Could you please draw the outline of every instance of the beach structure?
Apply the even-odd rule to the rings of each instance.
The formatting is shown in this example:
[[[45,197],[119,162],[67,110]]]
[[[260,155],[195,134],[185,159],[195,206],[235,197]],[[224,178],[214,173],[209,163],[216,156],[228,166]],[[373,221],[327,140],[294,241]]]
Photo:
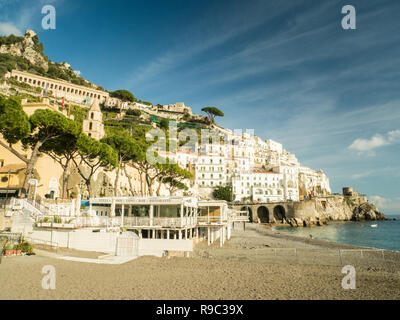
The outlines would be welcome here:
[[[15,219],[14,229],[20,232],[33,241],[45,242],[58,247],[63,247],[81,250],[103,252],[114,255],[118,255],[122,252],[126,255],[130,254],[135,256],[148,255],[160,256],[174,252],[185,253],[186,255],[192,251],[195,244],[206,239],[210,245],[218,240],[221,247],[231,236],[231,231],[234,223],[248,221],[247,211],[243,216],[241,212],[230,209],[226,201],[201,201],[194,197],[178,196],[171,197],[113,197],[91,198],[86,209],[79,211],[73,208],[67,211],[64,202],[62,211],[53,206],[52,211],[32,206],[27,200],[19,200],[19,206],[30,213],[30,217]]]
[[[196,232],[198,212],[197,199],[192,197],[106,197],[102,198],[93,198],[89,200],[89,216],[94,217],[110,217],[114,221],[113,223],[129,230],[133,230],[138,234],[140,238],[153,239],[191,239]]]

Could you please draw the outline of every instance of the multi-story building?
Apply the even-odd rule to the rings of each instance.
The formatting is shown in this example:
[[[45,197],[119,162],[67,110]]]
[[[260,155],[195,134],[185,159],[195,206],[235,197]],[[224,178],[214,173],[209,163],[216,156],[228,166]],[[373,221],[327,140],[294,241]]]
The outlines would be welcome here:
[[[73,84],[69,82],[63,80],[44,77],[36,75],[26,72],[16,70],[12,70],[10,73],[5,76],[9,78],[11,77],[20,82],[25,83],[33,87],[38,87],[52,92],[55,97],[60,98],[64,98],[69,101],[78,103],[79,104],[85,104],[89,100],[97,99],[100,103],[105,101],[109,98],[109,93],[105,91],[94,89],[96,88]]]

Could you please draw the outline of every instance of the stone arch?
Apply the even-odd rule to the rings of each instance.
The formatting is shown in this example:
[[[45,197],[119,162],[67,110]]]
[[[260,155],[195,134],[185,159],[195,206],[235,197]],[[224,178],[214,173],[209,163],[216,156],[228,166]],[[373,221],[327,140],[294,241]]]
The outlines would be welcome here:
[[[274,209],[274,216],[275,220],[280,221],[286,217],[286,212],[284,207],[280,205],[276,205]]]
[[[257,215],[261,223],[269,223],[269,212],[268,208],[264,206],[259,206],[257,210]]]
[[[239,210],[242,211],[248,211],[249,213],[249,221],[252,222],[253,222],[252,209],[250,207],[246,206],[243,207]]]

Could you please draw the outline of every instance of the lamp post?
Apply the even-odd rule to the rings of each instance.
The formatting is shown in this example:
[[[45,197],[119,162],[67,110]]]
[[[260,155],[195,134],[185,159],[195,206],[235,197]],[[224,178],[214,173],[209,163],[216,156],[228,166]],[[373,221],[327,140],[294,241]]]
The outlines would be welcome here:
[[[6,200],[4,205],[4,209],[5,209],[7,204],[8,198],[8,193],[10,185],[10,180],[11,170],[9,170],[8,173],[8,185],[6,193]]]
[[[35,186],[33,198],[33,205],[36,206],[36,197],[37,193],[38,181],[37,179],[31,179],[29,180],[29,184],[30,186],[34,185]]]

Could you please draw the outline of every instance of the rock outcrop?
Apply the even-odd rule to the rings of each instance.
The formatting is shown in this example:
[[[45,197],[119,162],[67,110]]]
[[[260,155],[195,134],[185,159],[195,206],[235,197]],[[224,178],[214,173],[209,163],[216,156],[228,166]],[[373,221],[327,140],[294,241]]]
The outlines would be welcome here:
[[[367,202],[355,207],[353,213],[352,220],[356,221],[369,220],[386,220],[384,213],[380,212],[376,207],[374,204]]]
[[[18,42],[8,45],[4,45],[0,46],[0,53],[13,55],[14,56],[19,56],[24,58],[34,65],[38,66],[42,68],[47,72],[49,68],[49,63],[43,54],[38,50],[38,46],[36,42],[38,41],[37,35],[34,31],[30,30],[26,30],[25,36],[22,41]]]
[[[331,195],[331,196],[316,198],[309,200],[298,202],[293,204],[293,209],[292,214],[287,215],[285,222],[294,227],[311,226],[322,226],[326,224],[330,221],[352,221],[375,220],[387,220],[386,216],[364,197],[349,197],[338,195]]]

